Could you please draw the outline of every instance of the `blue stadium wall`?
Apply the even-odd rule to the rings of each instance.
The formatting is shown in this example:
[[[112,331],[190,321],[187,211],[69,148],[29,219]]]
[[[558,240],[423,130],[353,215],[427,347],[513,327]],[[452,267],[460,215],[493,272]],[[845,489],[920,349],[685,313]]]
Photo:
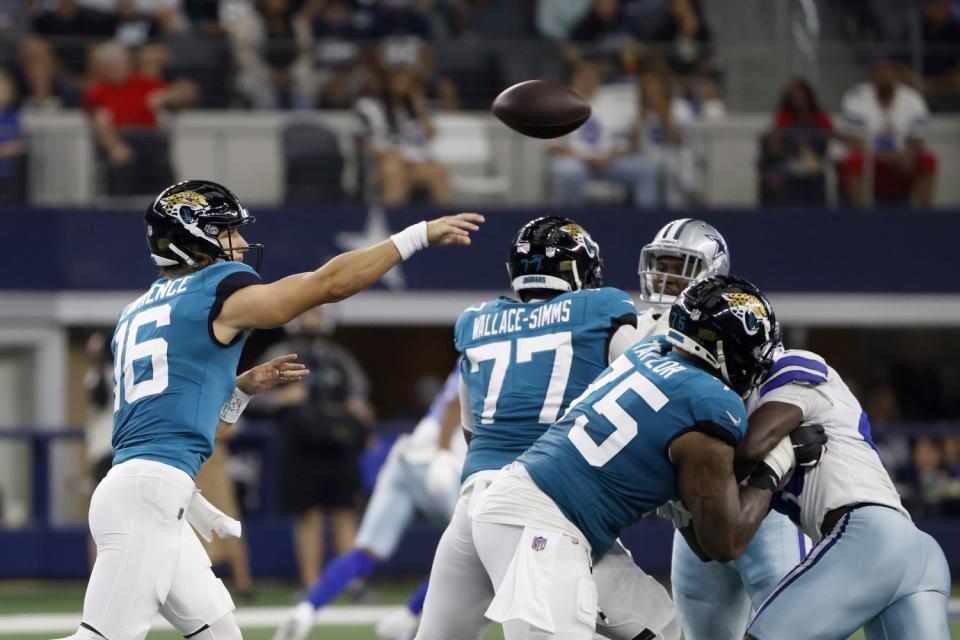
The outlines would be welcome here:
[[[533,216],[553,213],[570,216],[583,223],[602,247],[607,285],[635,289],[638,251],[665,222],[685,214],[716,224],[731,245],[734,272],[747,274],[764,289],[775,292],[960,293],[958,272],[960,212],[752,210],[645,212],[616,208],[593,208],[586,210],[511,209],[488,212],[487,222],[469,250],[436,250],[417,257],[403,266],[407,289],[426,291],[503,290],[506,283],[504,260],[510,240],[518,227]],[[43,291],[66,290],[142,290],[155,278],[156,269],[146,257],[142,211],[47,209],[0,206],[3,246],[0,256],[0,290]],[[395,231],[426,217],[449,212],[418,208],[393,209],[381,217],[362,205],[337,207],[294,207],[254,210],[258,223],[243,230],[247,240],[266,244],[262,274],[266,280],[312,268],[348,247],[350,238],[343,235]],[[0,530],[0,577],[86,577],[87,533],[84,527],[33,526],[16,530]],[[245,522],[254,571],[259,575],[295,574],[289,522],[278,517]],[[652,573],[669,571],[672,526],[655,518],[632,527],[624,536],[638,563]],[[440,531],[420,523],[411,529],[394,559],[385,565],[385,572],[427,572]],[[960,520],[931,520],[918,523],[942,544],[952,567],[960,569]]]

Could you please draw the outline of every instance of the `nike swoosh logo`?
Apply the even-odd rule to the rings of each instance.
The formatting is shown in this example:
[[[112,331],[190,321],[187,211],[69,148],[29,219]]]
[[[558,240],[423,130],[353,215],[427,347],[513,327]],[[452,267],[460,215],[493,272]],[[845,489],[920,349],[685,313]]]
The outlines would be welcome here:
[[[736,426],[740,426],[742,420],[739,418],[734,417],[730,412],[725,410],[726,415],[727,415],[734,424]]]

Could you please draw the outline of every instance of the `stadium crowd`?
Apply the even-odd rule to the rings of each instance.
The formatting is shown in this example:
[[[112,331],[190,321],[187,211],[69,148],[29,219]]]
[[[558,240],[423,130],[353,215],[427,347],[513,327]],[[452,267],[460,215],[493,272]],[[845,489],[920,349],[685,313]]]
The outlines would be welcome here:
[[[702,162],[689,136],[695,124],[724,119],[724,71],[715,54],[713,32],[699,0],[210,0],[57,0],[4,6],[2,23],[12,36],[0,54],[0,200],[21,200],[30,145],[21,124],[24,111],[83,108],[90,115],[106,195],[156,192],[174,172],[168,150],[167,115],[185,109],[353,110],[359,125],[358,149],[373,180],[373,189],[360,189],[355,196],[395,205],[422,198],[442,206],[454,198],[447,169],[431,155],[435,113],[485,110],[502,87],[535,74],[567,79],[591,100],[595,115],[581,130],[554,147],[549,172],[554,202],[573,207],[587,198],[621,201],[640,208],[684,206],[703,203]],[[827,174],[836,173],[841,202],[853,206],[887,203],[931,206],[937,160],[923,145],[922,124],[929,111],[950,111],[960,106],[960,11],[952,0],[925,0],[920,12],[923,52],[919,66],[893,55],[872,59],[872,85],[852,86],[842,101],[841,120],[835,124],[819,105],[814,82],[798,77],[787,81],[773,121],[758,150],[758,190],[762,204],[824,204]],[[881,7],[855,9],[847,3],[833,8],[841,23],[859,25],[850,38],[876,37],[903,46],[907,37],[880,20]],[[545,52],[516,45],[521,42],[553,45],[551,61],[529,59]]]

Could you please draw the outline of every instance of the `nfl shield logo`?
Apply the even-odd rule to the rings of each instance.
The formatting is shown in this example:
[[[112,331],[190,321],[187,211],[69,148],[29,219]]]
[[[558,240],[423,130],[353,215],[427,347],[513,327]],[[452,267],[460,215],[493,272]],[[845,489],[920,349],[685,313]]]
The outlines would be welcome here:
[[[534,536],[531,547],[536,551],[541,551],[545,548],[547,541],[546,537],[538,536]]]

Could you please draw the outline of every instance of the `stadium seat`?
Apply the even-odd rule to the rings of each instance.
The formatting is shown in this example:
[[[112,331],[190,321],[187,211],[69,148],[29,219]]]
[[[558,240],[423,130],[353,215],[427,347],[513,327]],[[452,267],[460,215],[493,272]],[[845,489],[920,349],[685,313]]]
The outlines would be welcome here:
[[[437,135],[431,142],[432,149],[438,161],[447,167],[450,174],[456,200],[460,202],[486,202],[504,200],[509,190],[509,179],[503,167],[496,163],[487,123],[483,120],[472,116],[447,115],[437,122]],[[498,166],[500,170],[496,173],[493,166]]]
[[[344,166],[344,158],[336,135],[327,128],[311,123],[295,123],[285,127],[281,134],[283,154],[285,182],[285,203],[312,203],[321,202],[331,204],[343,202],[345,196],[342,181]]]

